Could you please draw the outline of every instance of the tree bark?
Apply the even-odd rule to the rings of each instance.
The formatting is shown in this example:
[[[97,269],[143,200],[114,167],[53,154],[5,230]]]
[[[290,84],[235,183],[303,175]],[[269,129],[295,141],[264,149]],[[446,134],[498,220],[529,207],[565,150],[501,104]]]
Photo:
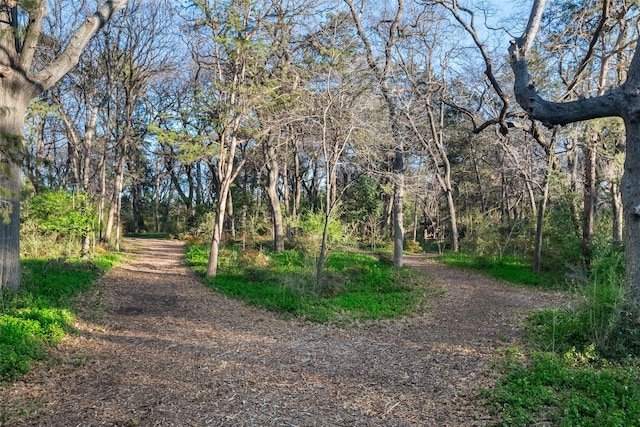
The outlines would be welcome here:
[[[275,252],[284,252],[284,233],[283,220],[280,200],[277,189],[279,178],[279,167],[273,141],[265,141],[266,166],[267,172],[266,190],[269,201],[270,212],[272,219],[272,229],[274,245]]]
[[[19,93],[8,93],[4,84],[0,90],[0,111],[5,112],[0,117],[0,288],[7,287],[14,290],[18,289],[21,281],[20,258],[20,209],[21,175],[20,167],[23,150],[23,126],[28,99]]]
[[[625,266],[627,289],[627,297],[640,311],[640,169],[637,165],[640,165],[640,118],[634,117],[625,119],[626,131],[626,156],[621,184],[621,189],[625,226],[624,240],[625,252]]]

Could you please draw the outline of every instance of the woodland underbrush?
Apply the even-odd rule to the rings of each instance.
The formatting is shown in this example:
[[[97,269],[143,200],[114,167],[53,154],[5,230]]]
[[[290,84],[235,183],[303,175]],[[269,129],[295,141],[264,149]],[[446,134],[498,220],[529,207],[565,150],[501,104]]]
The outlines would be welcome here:
[[[494,389],[482,393],[500,421],[496,425],[522,426],[535,425],[584,426],[640,426],[640,316],[626,301],[623,283],[624,277],[624,255],[621,248],[612,244],[599,242],[594,248],[589,264],[574,268],[556,267],[537,274],[531,272],[530,262],[520,257],[459,254],[447,254],[441,259],[450,265],[482,271],[505,282],[554,290],[564,290],[568,295],[564,306],[533,313],[529,319],[525,348],[509,348],[495,365],[503,374]]]
[[[32,199],[22,205],[21,254],[22,283],[19,290],[0,289],[0,383],[19,377],[28,371],[33,362],[48,359],[52,347],[57,345],[67,333],[72,332],[75,316],[74,297],[81,292],[89,289],[97,278],[120,259],[121,255],[105,251],[97,247],[90,258],[84,259],[79,258],[83,236],[91,227],[94,215],[85,198],[61,193],[45,193]]]

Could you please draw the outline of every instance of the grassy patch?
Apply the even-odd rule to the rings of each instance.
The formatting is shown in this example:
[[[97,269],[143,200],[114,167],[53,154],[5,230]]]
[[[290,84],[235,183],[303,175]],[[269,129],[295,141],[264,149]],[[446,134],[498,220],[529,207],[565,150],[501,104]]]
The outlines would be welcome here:
[[[280,253],[271,253],[255,250],[242,250],[235,248],[224,248],[221,253],[217,277],[208,281],[211,286],[230,296],[288,315],[298,316],[317,322],[343,321],[358,319],[380,319],[412,315],[421,309],[427,296],[434,295],[437,291],[431,279],[410,268],[396,269],[366,254],[333,251],[326,263],[324,274],[318,282],[315,273],[315,261],[307,258],[300,252],[291,250]],[[208,247],[201,245],[188,245],[187,260],[196,271],[204,276],[208,257]]]
[[[524,361],[523,356],[513,349],[503,360],[505,375],[490,393],[493,408],[503,421],[501,425],[518,426],[541,425],[574,426],[640,426],[640,385],[638,381],[640,372],[637,363],[611,364],[596,356],[593,347],[581,352],[573,350],[560,354],[549,352],[534,352]]]
[[[446,253],[437,259],[447,265],[454,266],[459,268],[468,269],[485,273],[499,280],[514,284],[545,289],[556,289],[564,287],[564,281],[561,276],[548,272],[534,273],[529,260],[513,257],[504,257],[500,258],[481,255],[472,255],[464,253]]]
[[[47,347],[57,345],[73,325],[74,315],[71,304],[71,299],[80,292],[89,289],[96,278],[106,269],[110,268],[118,260],[118,255],[106,254],[91,262],[33,259],[22,260],[23,279],[21,288],[18,292],[4,291],[2,295],[3,309],[0,313],[0,381],[14,378],[27,372],[32,361],[47,358]]]
[[[531,316],[527,335],[530,351],[526,354],[514,349],[507,353],[500,363],[504,376],[493,390],[486,392],[486,397],[502,420],[502,425],[518,426],[541,425],[574,426],[640,426],[640,319],[624,300],[623,255],[619,248],[602,251],[592,260],[586,281],[575,283],[573,303],[565,307],[541,311]]]

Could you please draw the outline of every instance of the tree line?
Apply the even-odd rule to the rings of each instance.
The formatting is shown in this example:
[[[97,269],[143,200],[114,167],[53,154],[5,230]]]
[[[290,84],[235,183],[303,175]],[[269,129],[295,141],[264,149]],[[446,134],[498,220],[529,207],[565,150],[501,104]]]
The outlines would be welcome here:
[[[628,281],[636,302],[640,267],[633,249],[639,245],[636,156],[636,50],[638,34],[638,6],[632,1],[535,1],[530,16],[509,14],[490,4],[452,0],[398,0],[391,2],[321,0],[51,1],[2,3],[2,53],[2,108],[12,112],[0,119],[2,139],[2,285],[16,288],[19,204],[54,191],[86,197],[96,218],[77,230],[85,254],[98,243],[119,249],[121,232],[153,231],[187,235],[205,231],[212,242],[208,276],[215,276],[220,243],[249,234],[271,236],[274,250],[281,251],[300,234],[303,219],[314,214],[324,225],[318,270],[329,243],[331,221],[336,221],[363,246],[392,245],[394,265],[402,266],[403,249],[412,242],[448,250],[531,257],[534,270],[572,265],[587,269],[597,244],[626,245]],[[25,210],[33,216],[37,206]]]

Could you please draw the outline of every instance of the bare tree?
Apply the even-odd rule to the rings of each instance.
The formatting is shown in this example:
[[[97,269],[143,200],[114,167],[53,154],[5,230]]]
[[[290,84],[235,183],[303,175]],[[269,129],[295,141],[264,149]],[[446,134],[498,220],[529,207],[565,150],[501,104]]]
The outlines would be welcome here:
[[[356,26],[357,32],[364,45],[367,62],[375,77],[384,98],[388,111],[390,124],[392,131],[394,158],[393,170],[394,186],[393,206],[394,252],[393,260],[394,266],[399,267],[403,265],[404,228],[403,221],[404,173],[404,146],[402,137],[400,133],[400,124],[398,108],[394,95],[391,80],[391,74],[394,66],[393,49],[398,42],[404,30],[404,25],[402,21],[404,12],[404,0],[397,0],[397,7],[390,20],[382,20],[388,24],[383,41],[383,56],[381,61],[375,58],[372,42],[366,33],[361,21],[364,3],[360,9],[356,8],[353,0],[345,0]]]

